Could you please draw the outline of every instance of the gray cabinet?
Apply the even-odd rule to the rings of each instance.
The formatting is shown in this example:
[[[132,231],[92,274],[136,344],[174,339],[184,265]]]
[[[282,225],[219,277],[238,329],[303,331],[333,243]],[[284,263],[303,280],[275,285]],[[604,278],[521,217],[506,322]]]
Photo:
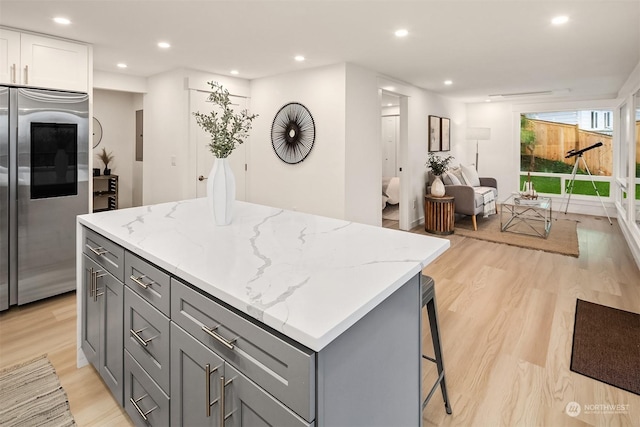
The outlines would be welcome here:
[[[169,398],[133,357],[125,349],[124,354],[125,364],[124,399],[124,408],[135,425],[142,427],[155,426],[169,426]]]
[[[220,399],[222,386],[220,378],[224,378],[224,360],[172,322],[171,329],[172,344],[171,351],[171,386],[173,393],[171,400],[171,426],[190,426],[211,427],[220,425]]]
[[[290,341],[260,326],[212,299],[198,292],[177,280],[171,279],[171,317],[172,321],[228,362],[249,378],[303,418],[311,422],[315,417],[315,390],[316,372],[315,363],[316,357],[314,352]]]
[[[117,400],[122,404],[123,356],[122,352],[123,344],[123,284],[100,265],[88,257],[83,255],[83,318],[82,347],[88,360],[96,369]]]
[[[171,399],[171,426],[228,426],[242,427],[277,426],[281,427],[314,425],[305,421],[215,353],[175,324],[172,324],[171,333],[172,338],[171,363],[171,386],[173,393]]]
[[[131,355],[159,385],[169,395],[169,370],[170,344],[169,319],[134,292],[127,286],[125,286],[125,310],[124,327],[125,339],[124,344],[125,348]]]

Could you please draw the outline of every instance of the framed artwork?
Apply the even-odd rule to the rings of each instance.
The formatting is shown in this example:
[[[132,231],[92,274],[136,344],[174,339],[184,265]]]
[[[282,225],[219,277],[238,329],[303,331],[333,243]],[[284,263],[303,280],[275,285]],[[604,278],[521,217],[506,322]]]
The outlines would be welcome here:
[[[441,128],[440,117],[429,115],[428,119],[429,131],[429,138],[428,147],[429,151],[441,151]]]
[[[450,118],[441,118],[441,136],[440,151],[450,151]]]

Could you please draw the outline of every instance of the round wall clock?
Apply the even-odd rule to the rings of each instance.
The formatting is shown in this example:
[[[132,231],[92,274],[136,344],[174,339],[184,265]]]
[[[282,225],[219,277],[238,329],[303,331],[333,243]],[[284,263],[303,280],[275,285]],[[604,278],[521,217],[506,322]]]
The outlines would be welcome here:
[[[309,154],[314,145],[315,137],[315,124],[312,116],[308,109],[302,104],[293,102],[286,104],[279,110],[275,116],[272,124],[271,133],[272,146],[277,156],[283,161],[290,164],[294,164],[302,162]]]
[[[93,148],[97,147],[101,141],[103,135],[103,131],[101,123],[94,116],[93,118]]]

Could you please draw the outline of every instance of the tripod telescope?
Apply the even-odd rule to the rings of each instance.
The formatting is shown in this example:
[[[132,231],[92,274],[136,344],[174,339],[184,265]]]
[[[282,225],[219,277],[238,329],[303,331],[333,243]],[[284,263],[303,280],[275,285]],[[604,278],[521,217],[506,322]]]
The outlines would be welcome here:
[[[572,176],[567,185],[567,191],[563,197],[560,207],[560,211],[565,199],[568,193],[568,198],[564,213],[566,214],[568,209],[574,187],[576,174],[580,160],[581,160],[585,169],[591,180],[592,185],[609,221],[610,225],[612,225],[612,221],[602,200],[586,162],[583,157],[583,153],[592,149],[602,146],[602,141],[579,150],[573,149],[567,152],[566,158],[577,157],[572,172]]]

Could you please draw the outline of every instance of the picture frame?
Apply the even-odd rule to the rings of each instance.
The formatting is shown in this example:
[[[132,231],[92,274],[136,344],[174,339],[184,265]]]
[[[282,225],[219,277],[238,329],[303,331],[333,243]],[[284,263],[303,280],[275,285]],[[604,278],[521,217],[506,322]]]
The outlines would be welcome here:
[[[441,127],[440,125],[441,130],[440,135],[441,135],[440,146],[440,151],[450,151],[450,118],[441,118]]]
[[[428,115],[428,148],[430,152],[437,151],[441,151],[441,124],[440,117],[436,116]]]

